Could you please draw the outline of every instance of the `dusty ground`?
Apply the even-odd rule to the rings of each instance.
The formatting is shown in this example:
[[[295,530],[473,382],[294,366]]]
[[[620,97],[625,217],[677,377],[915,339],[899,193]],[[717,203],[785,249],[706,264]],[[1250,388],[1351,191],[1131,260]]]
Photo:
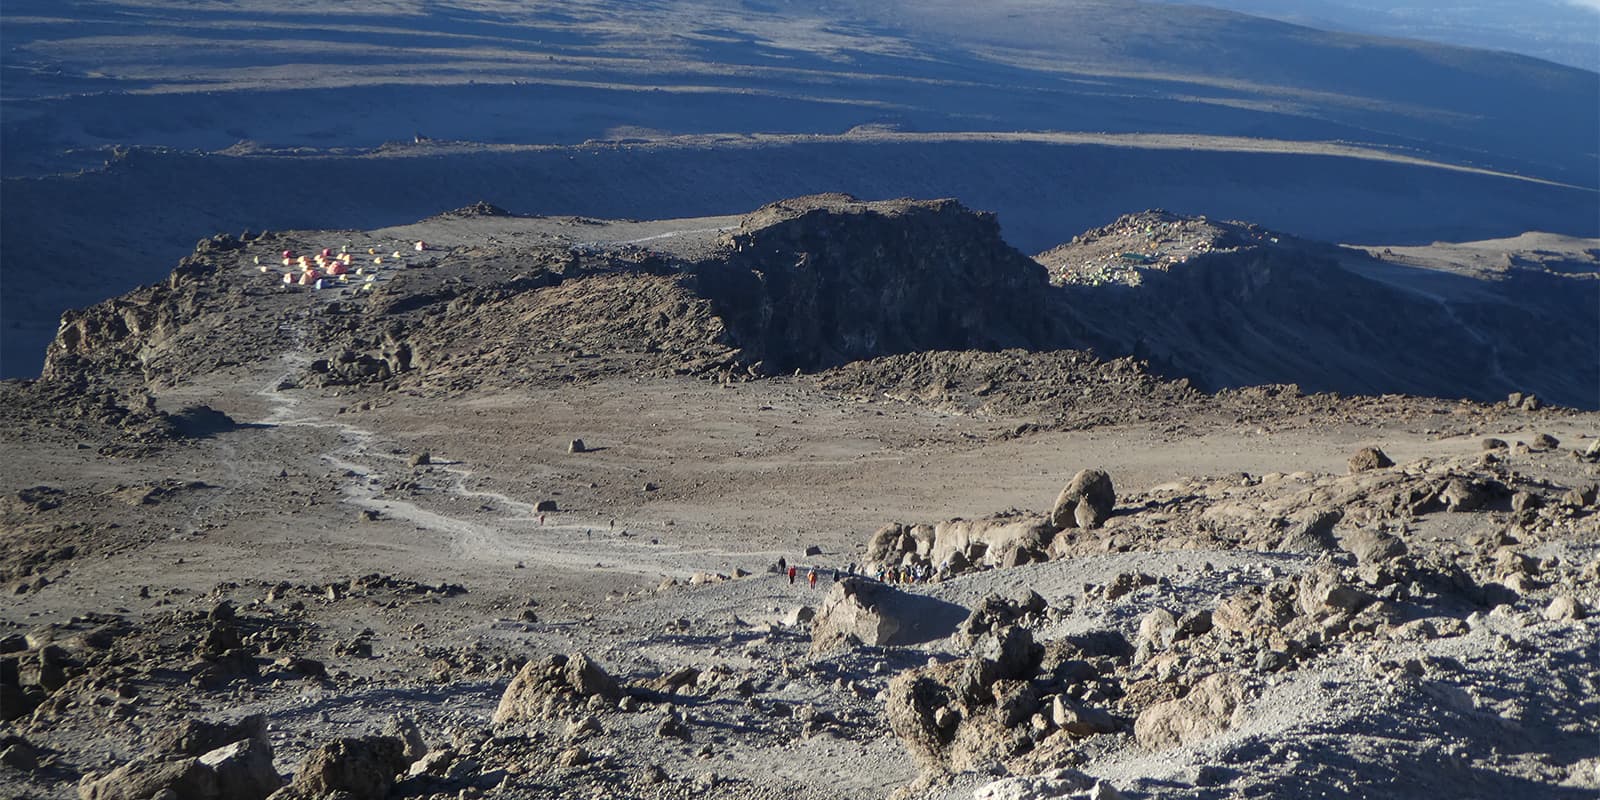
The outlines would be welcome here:
[[[1600,474],[1580,453],[1600,436],[1596,414],[1407,398],[1301,397],[1278,386],[1207,396],[1077,356],[921,354],[813,374],[728,383],[669,373],[648,350],[528,351],[508,373],[465,384],[425,376],[470,373],[460,359],[390,385],[315,385],[306,365],[325,354],[312,311],[331,302],[362,302],[357,290],[287,291],[239,254],[236,271],[262,289],[221,319],[262,321],[248,347],[199,316],[177,340],[212,344],[151,357],[155,410],[178,414],[200,402],[233,421],[190,415],[191,435],[129,443],[129,429],[83,417],[67,421],[23,402],[33,390],[10,383],[1,485],[7,575],[0,627],[29,681],[43,644],[54,638],[69,657],[66,686],[3,731],[32,747],[38,769],[0,768],[0,785],[22,797],[72,797],[79,778],[150,752],[155,735],[176,720],[265,714],[277,772],[287,774],[327,739],[378,732],[396,713],[415,717],[429,746],[455,761],[399,783],[402,796],[961,797],[1024,766],[1005,758],[930,779],[890,727],[890,680],[968,652],[962,637],[813,654],[806,626],[782,624],[793,607],[822,604],[832,574],[814,589],[767,572],[776,559],[829,569],[865,563],[868,536],[885,522],[928,523],[1019,509],[1040,514],[1079,469],[1106,469],[1122,499],[1107,526],[1047,562],[972,572],[906,591],[966,611],[991,593],[1039,592],[1051,611],[1030,626],[1038,641],[1109,629],[1132,640],[1148,611],[1208,609],[1237,593],[1351,558],[1275,550],[1252,539],[1278,509],[1326,496],[1350,511],[1335,532],[1347,544],[1365,529],[1397,532],[1416,553],[1454,553],[1482,586],[1494,582],[1495,547],[1530,555],[1533,573],[1510,594],[1397,594],[1384,626],[1300,652],[1290,668],[1250,670],[1256,651],[1199,639],[1173,670],[1179,687],[1238,654],[1248,698],[1229,727],[1175,748],[1151,750],[1130,732],[1141,707],[1129,698],[1118,731],[1079,739],[1060,760],[1138,797],[1337,795],[1408,797],[1426,786],[1458,796],[1593,796],[1596,774],[1595,620],[1544,616],[1557,596],[1596,607],[1594,498],[1569,509],[1560,498]],[[390,253],[420,238],[453,257],[514,236],[590,246],[642,243],[677,258],[697,258],[738,219],[608,225],[574,218],[515,221],[486,216],[376,231],[297,233],[299,251],[320,245]],[[638,688],[642,711],[589,705],[603,732],[569,733],[581,711],[494,726],[489,718],[522,663],[577,650],[636,688],[686,666],[703,677],[666,693]],[[1426,483],[1446,474],[1489,475],[1546,503],[1530,517],[1501,498],[1477,512],[1364,517],[1379,496],[1344,477],[1353,452],[1376,444],[1399,464],[1381,480]],[[1041,401],[1025,381],[1006,383],[970,404],[959,391],[867,388],[929,368],[968,376],[1035,358],[1039,383],[1071,387],[1094,402]],[[248,668],[206,651],[220,601],[234,603]],[[1408,618],[1460,620],[1456,633],[1433,638],[1385,633]],[[684,716],[685,736],[658,736],[666,702]],[[1152,583],[1115,598],[1099,589],[1127,573]],[[579,741],[588,763],[558,767],[551,758]],[[1485,436],[1508,442],[1498,463],[1481,459]],[[397,261],[423,271],[436,255],[403,251]],[[1138,664],[1122,665],[1115,680],[1132,689]],[[324,664],[326,679],[305,677],[304,658]]]

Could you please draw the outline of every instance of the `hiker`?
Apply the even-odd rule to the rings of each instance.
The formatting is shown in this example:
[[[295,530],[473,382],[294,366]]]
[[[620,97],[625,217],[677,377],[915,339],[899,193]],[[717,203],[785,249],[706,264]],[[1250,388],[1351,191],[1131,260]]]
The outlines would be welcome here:
[[[780,557],[777,561],[778,572],[782,573],[787,570],[787,563],[784,557],[780,556]]]
[[[839,569],[835,566],[831,571],[831,581],[835,583],[839,581]]]
[[[814,589],[817,583],[817,572],[815,568],[811,568],[808,572],[808,582],[810,587]]]
[[[791,585],[795,583],[797,572],[797,566],[790,565],[787,571],[788,578]]]

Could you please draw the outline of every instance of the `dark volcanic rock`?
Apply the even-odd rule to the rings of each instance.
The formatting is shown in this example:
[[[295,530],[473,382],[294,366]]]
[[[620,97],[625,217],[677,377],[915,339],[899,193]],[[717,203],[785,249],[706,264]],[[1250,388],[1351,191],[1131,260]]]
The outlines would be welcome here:
[[[726,244],[731,251],[725,259],[701,264],[695,268],[701,292],[712,299],[744,353],[744,360],[767,374],[827,368],[858,359],[915,351],[1060,346],[1048,315],[1043,313],[1047,280],[1044,268],[1005,243],[993,215],[973,212],[952,200],[863,203],[842,195],[822,195],[777,202],[748,215]]]

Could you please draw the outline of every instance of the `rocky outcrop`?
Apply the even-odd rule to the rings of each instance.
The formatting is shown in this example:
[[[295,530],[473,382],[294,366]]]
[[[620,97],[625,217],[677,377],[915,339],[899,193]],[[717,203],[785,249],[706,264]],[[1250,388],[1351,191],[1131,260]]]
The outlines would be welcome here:
[[[1157,374],[1186,377],[1204,389],[1292,382],[1309,392],[1434,395],[1496,402],[1515,389],[1518,407],[1529,388],[1552,402],[1582,408],[1600,407],[1600,344],[1593,335],[1595,296],[1592,256],[1562,270],[1516,264],[1488,275],[1451,277],[1458,287],[1441,295],[1433,281],[1451,273],[1418,268],[1406,260],[1300,239],[1244,222],[1222,222],[1152,211],[1127,216],[1039,256],[1064,286],[1056,301],[1082,324],[1080,347],[1147,360]]]
[[[1044,312],[1045,269],[1004,242],[994,216],[970,211],[954,200],[861,202],[845,195],[820,195],[777,202],[749,214],[725,241],[726,257],[694,267],[699,292],[713,301],[742,350],[744,360],[766,374],[821,369],[864,358],[926,350],[995,350],[1009,347],[1048,348],[1063,346],[1054,321]]]

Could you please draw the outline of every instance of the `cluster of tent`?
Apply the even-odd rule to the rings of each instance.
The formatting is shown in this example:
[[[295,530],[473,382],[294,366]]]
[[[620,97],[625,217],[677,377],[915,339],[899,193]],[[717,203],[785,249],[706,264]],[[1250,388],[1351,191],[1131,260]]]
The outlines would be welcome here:
[[[370,290],[377,277],[378,270],[385,264],[385,256],[379,254],[376,248],[368,248],[367,255],[371,257],[370,265],[356,266],[355,257],[346,245],[336,254],[328,247],[313,255],[298,255],[292,250],[282,250],[282,265],[286,270],[282,276],[282,283],[286,286],[299,286],[321,290],[327,281],[351,282],[352,277],[361,279],[357,290]],[[270,266],[262,264],[259,256],[254,259],[260,272],[269,273]],[[402,256],[401,251],[396,250],[388,257],[395,263],[399,263]],[[425,242],[419,241],[413,246],[416,251],[421,252],[428,249]]]

